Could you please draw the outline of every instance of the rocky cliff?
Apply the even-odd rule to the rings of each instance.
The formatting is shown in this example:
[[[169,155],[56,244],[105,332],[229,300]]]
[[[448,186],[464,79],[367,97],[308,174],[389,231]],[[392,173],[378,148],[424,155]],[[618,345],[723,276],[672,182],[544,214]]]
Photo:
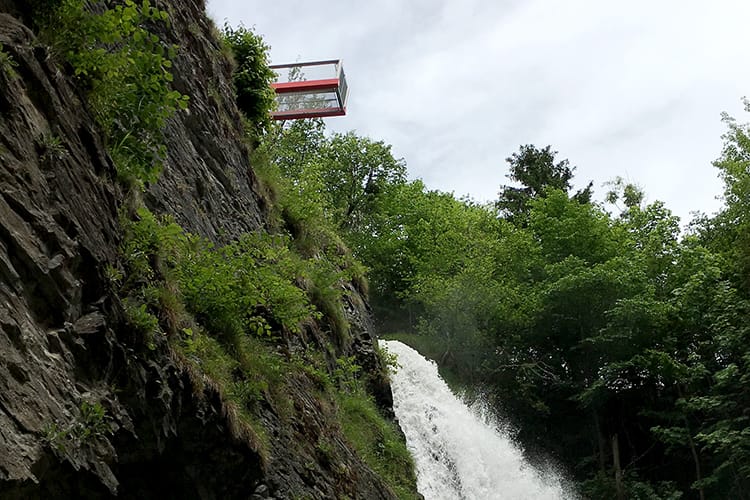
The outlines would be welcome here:
[[[126,197],[99,130],[70,71],[35,34],[27,2],[2,0],[0,4],[0,283],[0,498],[344,498],[394,498],[393,493],[353,450],[340,431],[331,402],[319,396],[313,380],[293,373],[287,382],[289,406],[282,411],[273,400],[260,401],[255,412],[267,435],[266,445],[237,417],[237,409],[227,402],[220,387],[178,356],[163,336],[149,345],[130,327],[108,272],[117,267],[122,231],[118,215]],[[166,128],[167,157],[160,180],[148,189],[143,199],[152,212],[170,214],[185,230],[221,244],[268,225],[266,206],[243,141],[242,120],[234,102],[230,64],[222,54],[201,1],[160,2],[170,14],[170,22],[159,35],[180,48],[174,61],[174,88],[191,98],[189,108],[171,117]],[[383,368],[375,355],[367,307],[350,285],[346,309],[352,328],[349,340],[338,347],[337,355],[353,356],[372,373]],[[308,343],[320,347],[332,343],[324,328],[308,324],[305,336],[282,347],[287,351]],[[380,403],[387,408],[391,389],[383,382],[375,383]]]

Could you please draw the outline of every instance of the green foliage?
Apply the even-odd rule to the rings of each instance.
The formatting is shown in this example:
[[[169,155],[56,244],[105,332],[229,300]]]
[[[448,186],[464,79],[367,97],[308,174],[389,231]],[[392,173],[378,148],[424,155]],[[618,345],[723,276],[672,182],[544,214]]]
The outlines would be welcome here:
[[[180,227],[167,217],[159,219],[146,209],[141,209],[137,211],[135,220],[129,220],[122,214],[121,219],[124,235],[120,250],[123,270],[113,267],[105,269],[110,285],[122,298],[128,320],[134,331],[140,334],[145,346],[152,350],[156,348],[159,338],[166,333],[174,333],[178,326],[179,316],[184,314],[182,305],[175,293],[175,281],[172,270],[177,260],[176,248],[183,242],[185,238]]]
[[[319,120],[299,120],[286,127],[279,127],[274,140],[264,145],[270,160],[290,182],[290,188],[296,192],[293,202],[286,204],[288,211],[294,213],[307,213],[311,208],[335,230],[356,231],[367,224],[384,192],[390,185],[404,183],[406,173],[404,161],[393,157],[390,145],[364,137],[358,136],[352,132],[325,137],[323,123]]]
[[[241,25],[235,29],[225,23],[223,35],[224,44],[231,49],[236,66],[233,75],[238,105],[253,126],[255,134],[263,134],[270,126],[270,114],[275,104],[275,93],[270,85],[275,79],[275,74],[268,66],[268,47],[259,35]]]
[[[309,359],[299,358],[296,361],[296,367],[306,374],[309,379],[313,381],[320,390],[328,392],[334,388],[333,381],[330,373],[329,373],[327,364],[322,359],[313,359],[311,362]]]
[[[615,464],[619,463],[627,498],[680,498],[697,493],[707,498],[747,498],[750,460],[746,410],[750,405],[745,388],[750,380],[750,284],[750,202],[750,129],[725,116],[729,130],[722,156],[716,163],[725,181],[726,208],[715,217],[694,222],[691,235],[680,235],[679,220],[659,202],[643,206],[643,190],[619,179],[610,184],[609,203],[625,202],[614,216],[589,201],[590,187],[571,196],[572,169],[566,161],[555,163],[553,150],[525,146],[509,159],[512,179],[522,187],[505,187],[498,202],[503,218],[498,220],[486,208],[444,193],[430,192],[419,182],[388,181],[346,238],[370,271],[374,303],[398,316],[388,326],[419,331],[405,340],[419,345],[441,365],[442,373],[457,374],[463,384],[480,384],[496,402],[498,410],[519,428],[519,437],[532,455],[541,450],[569,465],[589,498],[616,497]],[[622,444],[617,462],[609,444],[616,435]]]
[[[503,185],[496,206],[501,215],[511,221],[523,224],[530,208],[529,201],[545,196],[547,190],[552,189],[561,190],[567,192],[571,187],[571,180],[576,167],[570,167],[568,160],[563,160],[555,164],[556,151],[552,151],[551,146],[539,149],[532,145],[522,145],[518,153],[514,153],[506,159],[510,171],[507,177],[512,181],[520,183],[522,187]],[[589,203],[591,196],[592,182],[585,189],[577,192],[573,198],[583,203]]]
[[[376,352],[379,358],[381,364],[386,372],[386,374],[392,371],[394,372],[401,368],[398,362],[398,358],[396,354],[390,352],[386,347],[376,346]]]
[[[18,65],[11,55],[6,52],[2,44],[0,44],[0,70],[9,78],[15,78],[17,75],[15,69]]]
[[[162,292],[161,281],[168,281],[166,288],[177,288],[186,309],[211,332],[235,347],[245,335],[269,337],[287,332],[297,333],[303,321],[316,313],[306,294],[299,286],[301,280],[329,277],[328,273],[319,270],[318,261],[305,261],[290,251],[288,238],[263,234],[247,234],[234,243],[218,248],[207,240],[186,234],[168,218],[160,220],[144,208],[138,211],[138,220],[125,223],[126,237],[123,246],[123,254],[128,276],[123,286],[133,303],[129,308],[133,322],[144,330],[153,331],[155,326],[152,311],[163,310],[170,295]],[[331,284],[327,282],[323,285],[313,285],[322,288]]]
[[[343,273],[339,271],[326,259],[312,259],[317,264],[311,268],[311,283],[308,289],[311,300],[329,326],[340,346],[344,346],[349,337],[349,331],[350,327],[343,308],[343,291],[342,284],[345,277]]]
[[[413,461],[397,428],[395,423],[387,421],[380,415],[373,401],[359,391],[354,393],[342,394],[338,396],[339,416],[344,434],[359,455],[391,488],[399,499],[419,498],[416,492],[416,480]]]
[[[135,221],[122,220],[125,234],[122,250],[125,264],[128,270],[126,284],[154,284],[159,273],[163,273],[167,266],[172,266],[176,263],[178,247],[186,241],[181,228],[169,217],[158,218],[147,209],[142,208],[137,211]]]
[[[294,120],[277,126],[273,140],[264,144],[271,160],[285,177],[294,182],[307,170],[310,164],[315,164],[322,153],[327,141],[325,133],[325,126],[322,119],[308,119]]]
[[[337,359],[337,366],[333,373],[334,378],[341,388],[346,392],[350,393],[360,391],[362,388],[359,379],[359,374],[361,370],[360,366],[356,364],[354,355],[351,357],[342,357]]]
[[[291,237],[290,241],[298,252],[310,259],[308,269],[306,288],[310,298],[341,346],[349,339],[349,327],[343,307],[343,301],[345,293],[344,282],[352,280],[361,291],[367,291],[368,284],[364,276],[365,269],[352,255],[339,235],[339,222],[334,215],[336,211],[330,202],[332,185],[338,184],[335,180],[326,181],[323,176],[321,150],[327,148],[320,122],[304,120],[295,123],[287,129],[278,131],[280,135],[274,143],[264,143],[254,156],[262,178],[272,194],[273,212],[278,221],[279,229],[286,230]],[[378,145],[379,151],[386,151],[385,146]],[[309,136],[312,144],[306,142]]]
[[[724,136],[724,145],[721,157],[713,164],[718,168],[725,185],[724,193],[725,209],[712,219],[706,219],[695,228],[699,230],[704,241],[727,258],[729,269],[733,275],[732,280],[746,292],[750,291],[750,227],[750,124],[742,124],[725,113],[722,118],[728,129]],[[746,111],[750,112],[750,100],[743,99]]]
[[[284,231],[291,236],[295,246],[300,253],[308,257],[314,257],[325,253],[327,248],[341,247],[343,244],[334,224],[328,215],[327,204],[325,200],[325,187],[317,169],[299,167],[289,170],[296,160],[290,158],[288,165],[279,158],[279,150],[293,149],[294,140],[286,140],[286,134],[279,130],[280,138],[273,142],[265,142],[254,152],[253,163],[258,174],[266,189],[268,200],[271,206],[271,220],[277,230]],[[295,135],[295,140],[304,141],[306,130]],[[290,130],[295,130],[296,121]]]
[[[42,151],[42,153],[40,157],[41,161],[49,165],[54,166],[54,163],[68,157],[68,152],[59,137],[48,133],[41,136],[37,141]]]
[[[81,404],[76,420],[69,425],[63,426],[53,423],[45,427],[45,440],[57,453],[65,455],[73,452],[91,443],[101,437],[112,434],[111,418],[107,413],[105,408],[98,402],[85,401]]]
[[[570,199],[565,192],[555,189],[549,189],[544,197],[530,202],[531,207],[528,224],[531,230],[541,241],[542,251],[547,261],[553,263],[562,261],[571,256],[575,256],[591,264],[605,261],[613,256],[620,243],[617,239],[618,235],[611,230],[610,221],[606,214],[590,204],[582,204]]]
[[[109,422],[109,418],[104,407],[99,402],[91,403],[85,400],[81,405],[80,410],[81,414],[80,427],[82,427],[80,434],[82,439],[86,439],[90,436],[103,435],[112,432]]]
[[[477,298],[480,289],[492,288],[493,284],[485,281],[486,275],[480,277],[482,265],[493,256],[492,243],[499,224],[492,211],[485,207],[456,199],[450,194],[427,190],[421,181],[402,183],[397,181],[382,188],[372,212],[361,226],[350,231],[347,237],[356,254],[370,270],[369,280],[372,286],[374,304],[381,320],[387,321],[403,315],[402,309],[410,310],[412,318],[405,324],[395,325],[396,328],[414,328],[416,321],[415,315],[426,304],[434,304],[432,310],[441,314],[442,318],[435,318],[434,326],[439,327],[442,319],[471,322],[470,318],[461,315],[462,305],[451,302],[450,295],[462,295],[461,286],[470,286],[467,296]],[[450,328],[447,324],[439,329],[446,335]],[[456,279],[451,285],[444,283],[448,279]]]
[[[145,183],[156,181],[166,152],[163,142],[162,130],[168,118],[177,110],[187,108],[188,97],[171,89],[172,74],[170,70],[177,47],[165,45],[149,28],[150,24],[168,22],[168,14],[145,0],[138,4],[131,0],[115,5],[100,3],[90,6],[85,0],[62,0],[56,5],[44,6],[49,16],[43,28],[54,49],[71,65],[74,73],[88,91],[89,104],[108,140],[108,147],[122,178],[130,182]]]
[[[320,166],[321,177],[333,212],[332,216],[338,226],[346,229],[359,228],[365,223],[366,215],[372,211],[379,196],[388,185],[405,182],[406,172],[404,161],[393,157],[390,146],[380,141],[373,141],[350,132],[345,134],[334,134],[326,143],[321,153]]]
[[[262,454],[267,454],[268,444],[262,426],[254,415],[260,401],[272,401],[276,412],[282,417],[294,411],[285,390],[287,377],[294,372],[307,372],[325,392],[333,386],[327,368],[297,366],[272,349],[275,339],[299,333],[303,322],[310,323],[312,318],[335,324],[338,320],[348,328],[343,311],[341,280],[346,279],[348,271],[335,265],[335,255],[304,259],[294,252],[294,247],[289,237],[248,233],[232,244],[218,247],[204,239],[187,234],[168,217],[157,217],[142,208],[131,221],[124,218],[125,237],[122,247],[124,273],[110,269],[113,287],[118,285],[132,323],[137,331],[144,333],[144,346],[155,349],[163,331],[188,362],[217,382],[225,397],[236,405],[241,419],[252,431]],[[357,368],[350,360],[343,360],[336,375],[340,387],[358,389]]]
[[[137,300],[131,299],[124,300],[125,311],[130,325],[137,331],[144,335],[147,345],[151,350],[155,349],[154,337],[159,330],[159,320],[149,309],[149,304],[141,303]]]
[[[178,270],[179,284],[189,310],[211,331],[228,339],[236,338],[246,333],[262,337],[282,330],[294,333],[298,332],[300,323],[314,312],[304,293],[295,283],[295,279],[306,276],[307,264],[291,253],[284,238],[258,234],[247,234],[235,243],[216,249],[208,242],[192,237],[182,252]]]
[[[626,183],[622,177],[618,176],[613,180],[605,183],[609,188],[605,196],[606,203],[616,205],[621,199],[624,205],[620,210],[624,212],[631,208],[640,206],[645,196],[643,189],[638,185],[631,183]]]

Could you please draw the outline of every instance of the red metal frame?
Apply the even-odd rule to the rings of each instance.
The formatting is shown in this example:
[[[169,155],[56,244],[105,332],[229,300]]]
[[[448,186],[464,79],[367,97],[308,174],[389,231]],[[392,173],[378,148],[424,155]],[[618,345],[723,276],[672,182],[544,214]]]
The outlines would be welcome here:
[[[316,117],[323,117],[344,116],[346,113],[346,108],[333,108],[322,110],[318,108],[312,109],[302,109],[290,111],[279,111],[273,112],[272,117],[279,120],[300,119]]]
[[[339,81],[336,77],[331,79],[326,79],[303,81],[298,81],[277,83],[273,83],[272,86],[276,91],[278,93],[288,93],[302,90],[307,91],[335,91],[339,85]]]

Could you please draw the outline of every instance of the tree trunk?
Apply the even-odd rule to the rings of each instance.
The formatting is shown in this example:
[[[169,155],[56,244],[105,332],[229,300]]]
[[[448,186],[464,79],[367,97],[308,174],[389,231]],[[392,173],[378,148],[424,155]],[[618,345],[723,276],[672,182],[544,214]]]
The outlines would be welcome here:
[[[688,437],[688,441],[693,459],[696,476],[697,481],[701,481],[702,477],[699,455],[696,447],[693,440],[691,431],[688,422],[686,415],[685,417],[685,423],[687,431]],[[705,496],[703,487],[700,487],[698,491],[700,500],[705,500]]]
[[[684,414],[683,417],[688,438],[688,442],[694,463],[694,468],[696,476],[696,481],[702,481],[702,475],[700,461],[700,457],[692,436],[692,432],[687,415],[688,414]],[[683,392],[681,386],[677,383],[678,396],[680,399],[684,399]],[[705,494],[702,486],[698,491],[700,500],[705,500]]]
[[[602,476],[606,475],[605,445],[605,438],[602,433],[597,412],[593,410],[593,416],[595,427],[596,436],[598,445],[598,459],[600,471]]]
[[[617,500],[625,500],[625,495],[624,491],[623,482],[622,472],[619,453],[619,448],[618,435],[614,434],[612,437],[612,446],[613,462],[615,470],[615,479],[617,494]]]

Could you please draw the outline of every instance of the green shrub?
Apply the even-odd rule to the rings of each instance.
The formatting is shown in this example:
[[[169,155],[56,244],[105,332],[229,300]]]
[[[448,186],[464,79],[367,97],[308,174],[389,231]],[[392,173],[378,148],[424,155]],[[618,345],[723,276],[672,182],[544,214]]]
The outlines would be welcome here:
[[[181,228],[168,217],[158,218],[145,208],[137,211],[135,220],[121,219],[124,235],[123,241],[120,247],[123,271],[112,266],[104,270],[110,284],[122,299],[128,321],[133,329],[143,335],[144,344],[150,349],[156,349],[157,335],[174,334],[186,316],[182,302],[179,296],[173,270],[177,261],[179,249],[186,240]]]
[[[336,367],[334,370],[334,377],[338,384],[339,388],[345,392],[353,393],[360,391],[362,387],[358,377],[362,367],[358,365],[357,366],[355,356],[349,357],[341,357],[336,360]]]
[[[146,209],[137,211],[137,220],[124,221],[125,235],[122,251],[126,272],[122,290],[127,296],[139,300],[134,307],[142,312],[141,304],[158,309],[170,304],[172,309],[180,308],[173,294],[179,294],[185,307],[207,330],[229,344],[236,345],[244,335],[269,338],[282,333],[298,333],[302,323],[310,318],[325,319],[342,343],[348,338],[349,326],[342,304],[343,288],[341,283],[347,276],[325,256],[304,260],[293,251],[290,239],[284,236],[255,233],[243,235],[237,242],[216,248],[209,240],[187,234],[168,217],[159,219]],[[165,279],[170,286],[164,288]]]
[[[268,66],[268,52],[269,48],[263,41],[261,36],[241,25],[235,29],[225,23],[223,36],[224,44],[231,49],[236,66],[233,74],[233,78],[238,106],[244,113],[254,128],[254,133],[261,134],[267,130],[270,124],[270,113],[275,104],[275,93],[271,85],[275,78],[275,74]]]
[[[75,75],[88,90],[89,105],[108,140],[108,148],[122,178],[128,182],[141,183],[155,182],[161,169],[166,152],[162,130],[172,113],[187,106],[188,98],[171,88],[172,75],[170,71],[176,47],[165,45],[147,26],[168,21],[168,13],[153,6],[148,0],[144,0],[139,4],[129,0],[117,5],[83,0],[61,0],[43,5],[40,9],[50,13],[43,30],[53,47],[71,66]]]
[[[147,336],[147,340],[149,347],[153,348],[153,336],[158,330],[159,325],[157,317],[149,311],[148,304],[143,303],[138,300],[126,298],[124,304],[128,320],[133,328]]]
[[[311,301],[322,315],[322,319],[327,322],[336,339],[342,346],[350,337],[350,326],[345,314],[342,301],[343,293],[342,283],[343,275],[325,258],[310,259],[311,265],[311,284],[308,291]]]
[[[135,220],[122,220],[124,239],[121,249],[123,258],[128,271],[125,285],[133,288],[141,284],[153,284],[159,281],[168,268],[175,266],[179,257],[180,249],[187,243],[187,237],[180,226],[173,222],[173,218],[167,217],[158,218],[146,208],[137,209]]]
[[[212,332],[232,342],[246,333],[265,338],[282,331],[299,332],[300,323],[313,313],[313,309],[304,293],[295,283],[298,277],[305,274],[306,270],[303,262],[288,250],[287,239],[258,233],[244,235],[239,241],[218,249],[205,240],[193,238],[183,253],[178,269],[180,287],[189,310]]]

